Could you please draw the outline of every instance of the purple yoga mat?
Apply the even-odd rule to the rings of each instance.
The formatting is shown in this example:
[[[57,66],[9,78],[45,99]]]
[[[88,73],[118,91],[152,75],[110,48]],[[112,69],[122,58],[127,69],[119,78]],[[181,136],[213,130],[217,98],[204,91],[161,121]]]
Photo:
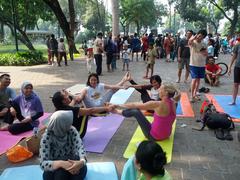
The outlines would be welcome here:
[[[32,131],[30,131],[17,135],[13,135],[7,131],[0,131],[0,137],[1,141],[0,146],[0,154],[2,154],[6,152],[7,150],[15,145],[22,139],[28,137],[32,135]],[[43,127],[43,126],[42,122],[46,119],[48,118],[51,113],[44,113],[44,115],[38,120],[40,120],[40,124],[39,128]]]
[[[86,150],[86,151],[91,152],[102,153],[113,136],[117,130],[120,126],[124,119],[124,117],[120,115],[116,114],[109,114],[109,115],[102,117],[93,117],[89,120],[88,125],[88,127],[86,135],[83,140]]]

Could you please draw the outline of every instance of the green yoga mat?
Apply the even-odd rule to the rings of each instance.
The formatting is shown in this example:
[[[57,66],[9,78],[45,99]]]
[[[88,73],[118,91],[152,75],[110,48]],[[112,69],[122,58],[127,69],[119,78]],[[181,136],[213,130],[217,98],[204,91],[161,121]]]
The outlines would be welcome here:
[[[125,157],[123,158],[129,158],[134,155],[137,149],[137,146],[141,141],[146,140],[146,139],[143,134],[141,128],[138,126],[129,143],[126,150],[125,151],[123,156]],[[159,144],[166,153],[167,159],[167,163],[171,162],[173,146],[174,135],[176,126],[176,119],[173,124],[171,136],[168,139],[161,141],[156,142]],[[147,117],[147,118],[151,123],[153,119],[152,117]]]

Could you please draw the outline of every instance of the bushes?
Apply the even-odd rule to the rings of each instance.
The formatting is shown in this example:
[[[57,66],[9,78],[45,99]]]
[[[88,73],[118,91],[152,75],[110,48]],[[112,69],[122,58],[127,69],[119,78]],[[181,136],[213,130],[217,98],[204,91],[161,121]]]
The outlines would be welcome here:
[[[39,51],[21,51],[23,52],[11,53],[6,53],[0,54],[0,66],[28,66],[42,64],[47,62],[46,58],[43,57],[43,53]]]

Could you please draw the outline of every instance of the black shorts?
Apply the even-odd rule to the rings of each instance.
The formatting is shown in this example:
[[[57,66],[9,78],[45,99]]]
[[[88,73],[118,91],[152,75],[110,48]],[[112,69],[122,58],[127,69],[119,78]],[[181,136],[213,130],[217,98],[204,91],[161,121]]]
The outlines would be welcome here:
[[[234,67],[234,83],[240,83],[240,67]]]
[[[112,63],[113,55],[114,54],[107,54],[106,64],[109,65]]]

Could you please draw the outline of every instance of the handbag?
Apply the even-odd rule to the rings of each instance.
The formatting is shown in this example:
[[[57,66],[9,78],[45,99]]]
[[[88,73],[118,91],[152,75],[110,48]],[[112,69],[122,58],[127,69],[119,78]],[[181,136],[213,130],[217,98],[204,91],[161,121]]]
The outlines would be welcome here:
[[[30,137],[26,139],[27,149],[33,153],[34,154],[39,154],[40,144],[40,143],[42,136],[46,129],[46,127],[43,128],[38,131],[37,135],[33,135]]]

